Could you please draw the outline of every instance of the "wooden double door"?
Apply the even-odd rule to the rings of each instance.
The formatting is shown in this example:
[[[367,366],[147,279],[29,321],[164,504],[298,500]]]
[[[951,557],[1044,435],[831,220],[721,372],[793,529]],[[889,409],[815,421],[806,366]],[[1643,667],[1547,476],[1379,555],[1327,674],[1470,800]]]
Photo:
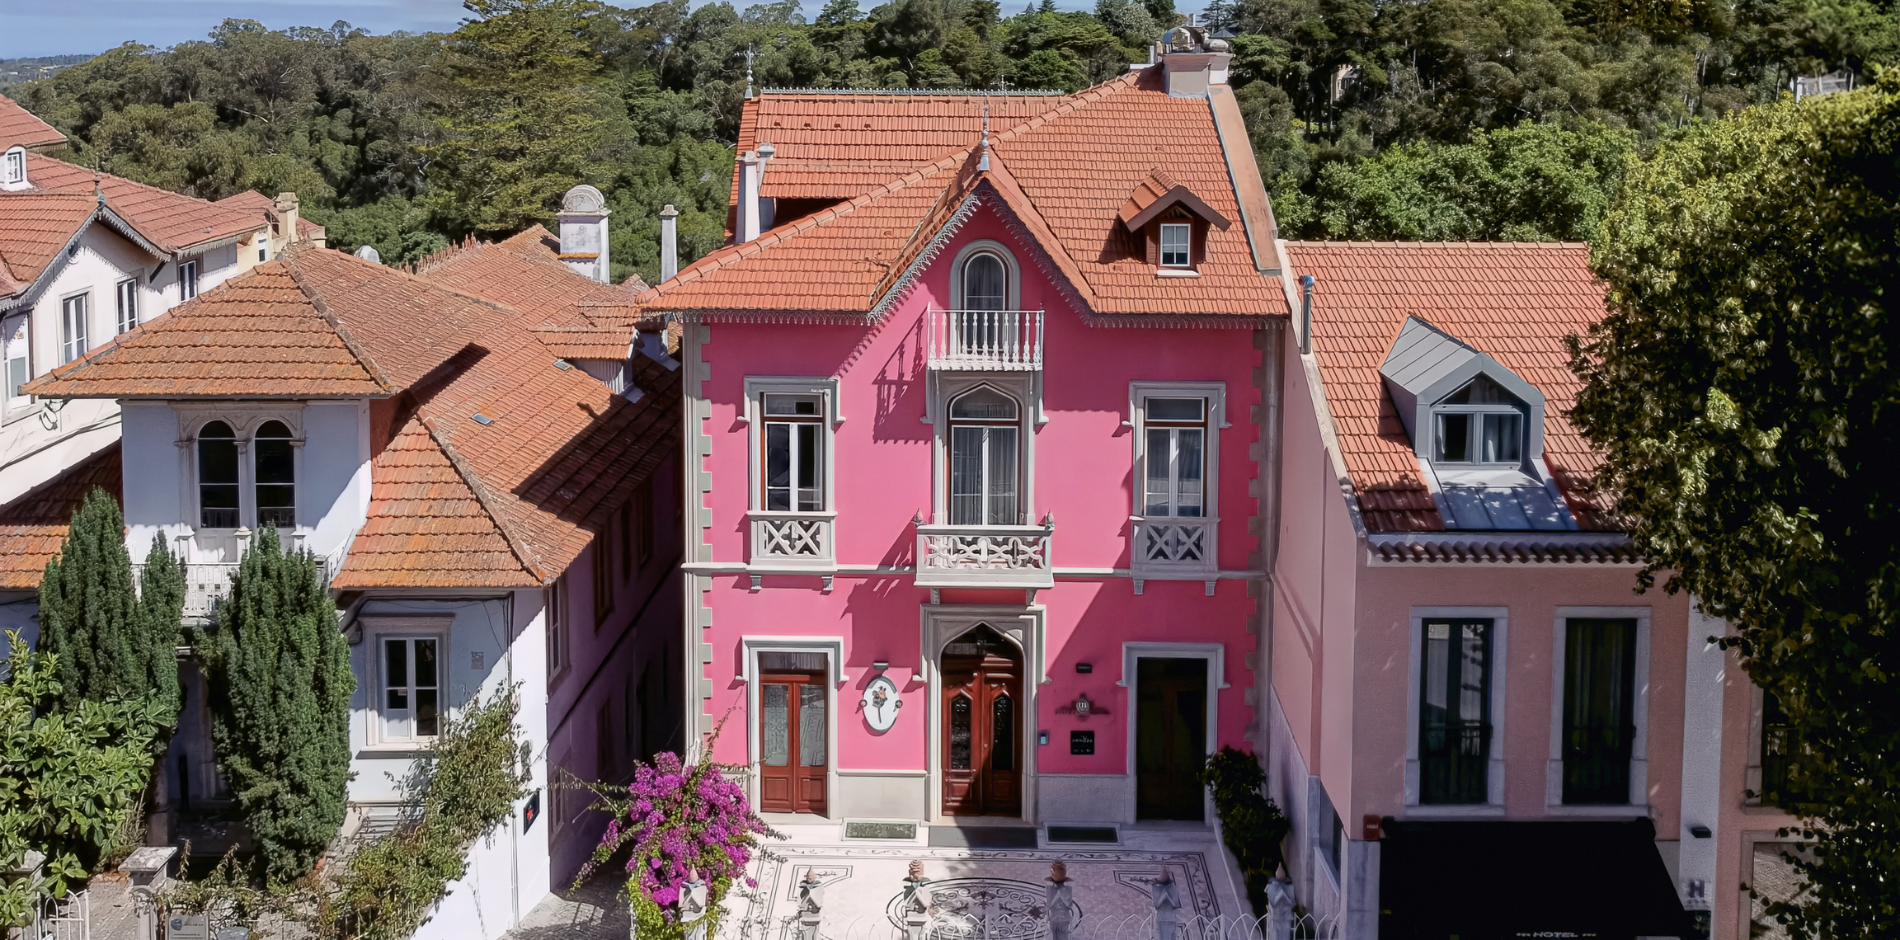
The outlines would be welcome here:
[[[1020,816],[1022,809],[1023,722],[1022,687],[1022,656],[1015,646],[985,625],[947,644],[942,660],[940,693],[942,809],[946,815],[993,815]]]
[[[760,680],[760,810],[768,812],[825,814],[827,808],[828,730],[826,685],[822,673],[765,673]]]
[[[1202,821],[1204,817],[1204,791],[1198,777],[1207,758],[1207,718],[1208,660],[1197,658],[1142,658],[1137,659],[1136,729],[1136,818],[1141,819]]]

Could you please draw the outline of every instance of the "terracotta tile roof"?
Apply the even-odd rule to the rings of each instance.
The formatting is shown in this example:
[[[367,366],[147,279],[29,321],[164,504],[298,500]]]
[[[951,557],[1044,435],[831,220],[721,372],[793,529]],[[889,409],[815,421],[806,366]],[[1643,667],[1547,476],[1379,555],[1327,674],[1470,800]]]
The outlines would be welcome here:
[[[108,174],[97,174],[96,179],[108,205],[144,239],[166,254],[187,253],[235,241],[266,226],[242,208],[214,203],[152,187]],[[28,154],[28,182],[37,190],[48,192],[78,192],[90,197],[95,189],[95,171],[39,154]]]
[[[28,385],[34,394],[63,398],[218,397],[383,397],[391,392],[349,347],[334,325],[318,310],[282,259],[261,265],[113,339],[79,359],[55,369]]]
[[[275,200],[255,190],[249,190],[212,203],[221,207],[233,208],[252,213],[254,217],[260,216],[268,223],[274,224],[276,219]],[[299,214],[298,221],[298,239],[312,239],[323,238],[327,230]]]
[[[48,149],[65,144],[68,140],[63,134],[6,96],[0,94],[0,152],[17,144],[31,151]]]
[[[97,200],[88,194],[23,191],[0,194],[0,298],[13,297],[27,290],[41,276],[62,250],[90,219],[98,206]]]
[[[0,508],[0,589],[37,589],[47,563],[60,553],[73,514],[95,486],[104,488],[116,498],[122,499],[121,446],[116,440],[102,450]]]
[[[1343,455],[1368,529],[1374,533],[1442,530],[1443,522],[1417,466],[1416,455],[1378,371],[1405,318],[1415,314],[1491,357],[1542,391],[1546,398],[1544,461],[1582,529],[1616,529],[1603,498],[1588,491],[1598,458],[1565,416],[1581,385],[1568,367],[1564,336],[1582,332],[1604,314],[1604,290],[1589,270],[1587,245],[1548,243],[1438,243],[1288,242],[1289,276],[1314,275],[1313,345]]]
[[[507,306],[523,314],[529,327],[596,334],[596,341],[618,332],[620,352],[608,358],[623,358],[639,318],[639,309],[627,291],[619,286],[600,283],[579,275],[562,263],[548,244],[555,238],[538,224],[500,243],[483,243],[472,240],[434,254],[417,265],[416,272],[427,280]]]
[[[1369,552],[1382,563],[1485,563],[1553,565],[1589,564],[1640,565],[1642,560],[1626,536],[1620,533],[1557,534],[1553,533],[1461,533],[1442,533],[1437,537],[1416,535],[1374,535],[1369,540]]]
[[[1071,96],[1033,97],[768,93],[747,102],[740,141],[741,152],[764,140],[777,149],[762,175],[762,193],[779,198],[836,198],[841,203],[784,223],[754,241],[717,250],[639,297],[652,310],[862,314],[876,310],[913,260],[967,199],[986,184],[1071,282],[1078,299],[1097,315],[1156,314],[1207,317],[1287,314],[1282,292],[1264,289],[1242,226],[1212,229],[1197,278],[1159,278],[1117,216],[1136,186],[1162,170],[1227,219],[1241,218],[1237,198],[1208,100],[1166,95],[1158,69],[1132,73]],[[984,101],[991,102],[991,171],[972,176],[962,172],[978,149]]]

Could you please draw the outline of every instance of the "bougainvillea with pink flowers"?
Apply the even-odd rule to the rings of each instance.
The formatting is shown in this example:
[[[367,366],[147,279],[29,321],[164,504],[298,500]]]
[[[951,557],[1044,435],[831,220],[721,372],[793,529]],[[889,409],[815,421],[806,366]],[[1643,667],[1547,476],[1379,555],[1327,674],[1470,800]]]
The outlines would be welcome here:
[[[608,864],[624,856],[628,891],[638,937],[642,940],[683,937],[703,924],[706,936],[715,936],[722,898],[738,882],[757,887],[745,872],[765,837],[781,838],[750,809],[744,789],[727,775],[744,769],[717,764],[707,756],[688,767],[676,753],[661,753],[649,764],[637,764],[632,783],[624,787],[588,784],[596,795],[595,808],[611,815],[595,853],[574,880],[577,886]],[[697,873],[707,884],[706,910],[702,914],[681,909],[691,873]]]

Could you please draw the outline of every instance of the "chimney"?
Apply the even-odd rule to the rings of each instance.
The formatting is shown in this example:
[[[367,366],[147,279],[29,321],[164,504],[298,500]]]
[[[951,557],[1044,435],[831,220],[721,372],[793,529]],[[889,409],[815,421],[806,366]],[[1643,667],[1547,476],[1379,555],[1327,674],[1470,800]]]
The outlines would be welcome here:
[[[759,159],[755,177],[759,187],[758,205],[759,209],[759,233],[770,231],[775,225],[775,199],[762,196],[762,181],[769,162],[775,154],[776,150],[770,142],[762,142],[757,149]]]
[[[761,232],[759,213],[759,182],[760,171],[758,154],[752,150],[741,155],[738,168],[739,176],[739,205],[737,209],[737,225],[735,233],[735,243],[744,243],[756,239]]]
[[[1157,45],[1156,52],[1164,70],[1168,94],[1177,97],[1207,97],[1209,85],[1226,85],[1232,56],[1226,40],[1209,38],[1206,28],[1185,24],[1168,30]]]
[[[294,192],[282,192],[276,198],[273,205],[273,211],[277,219],[278,237],[273,245],[271,254],[275,256],[281,252],[284,246],[302,240],[298,232],[300,212],[300,200]]]
[[[661,243],[660,278],[662,282],[672,279],[678,272],[677,219],[679,212],[672,204],[666,204],[659,215],[661,222]]]
[[[567,191],[558,216],[559,257],[570,269],[583,276],[601,283],[608,283],[611,275],[607,218],[610,213],[605,206],[605,199],[601,191],[591,185],[580,184]]]

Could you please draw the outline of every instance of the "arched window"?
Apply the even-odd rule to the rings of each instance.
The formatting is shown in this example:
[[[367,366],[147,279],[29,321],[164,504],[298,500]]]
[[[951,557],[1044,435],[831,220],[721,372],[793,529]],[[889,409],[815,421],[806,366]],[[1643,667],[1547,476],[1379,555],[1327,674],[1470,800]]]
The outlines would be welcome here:
[[[293,450],[290,430],[280,421],[268,421],[258,429],[253,444],[255,459],[255,488],[258,524],[292,528],[295,524],[295,487]]]
[[[980,251],[969,256],[964,265],[963,274],[963,308],[967,310],[997,311],[1007,309],[1008,297],[1008,284],[1007,269],[1002,259],[992,252]]]
[[[239,524],[239,469],[235,436],[231,427],[223,421],[211,421],[199,430],[197,440],[201,519],[200,526],[208,528],[235,529]]]
[[[1015,525],[1020,523],[1018,506],[1020,409],[1016,401],[992,388],[980,387],[957,397],[950,405],[950,522],[954,525]]]

